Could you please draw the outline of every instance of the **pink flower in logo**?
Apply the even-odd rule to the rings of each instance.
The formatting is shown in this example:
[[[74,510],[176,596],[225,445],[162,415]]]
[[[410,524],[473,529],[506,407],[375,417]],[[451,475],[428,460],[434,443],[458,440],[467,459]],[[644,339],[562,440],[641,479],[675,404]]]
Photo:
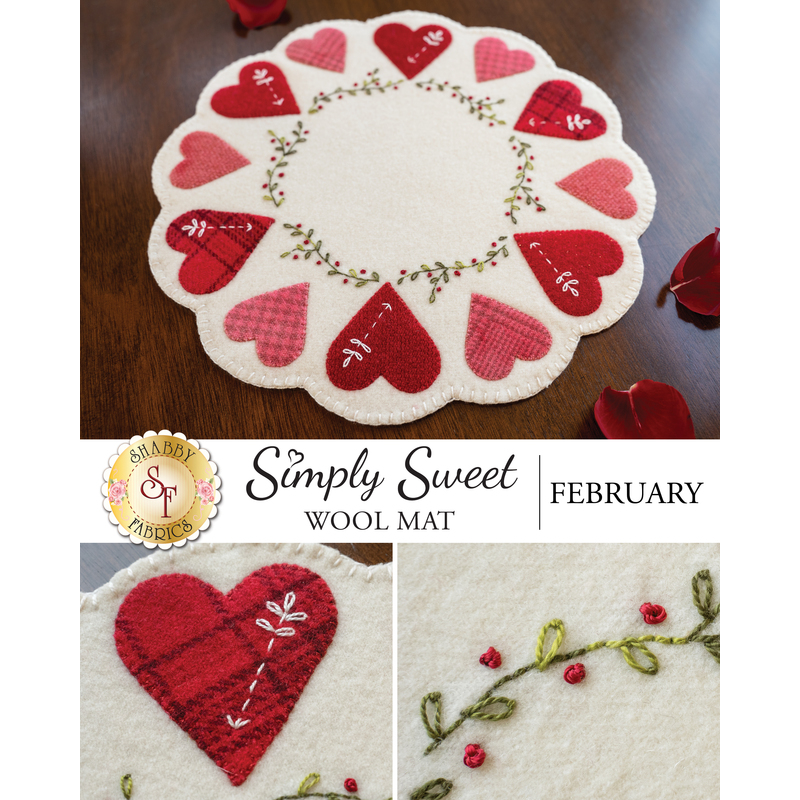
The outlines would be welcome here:
[[[109,493],[108,495],[110,503],[117,506],[121,505],[123,500],[127,494],[127,483],[123,480],[118,480],[112,482],[109,488]]]
[[[215,493],[213,485],[207,481],[201,480],[196,480],[197,492],[197,496],[200,497],[202,505],[206,505],[211,502],[213,502]]]

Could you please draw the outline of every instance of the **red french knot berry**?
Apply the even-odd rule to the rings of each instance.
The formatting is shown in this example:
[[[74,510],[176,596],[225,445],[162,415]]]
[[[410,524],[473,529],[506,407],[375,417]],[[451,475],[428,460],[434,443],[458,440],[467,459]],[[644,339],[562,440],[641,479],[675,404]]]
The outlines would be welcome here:
[[[468,99],[468,100],[472,100],[473,98],[473,96],[469,96]]]
[[[564,672],[564,680],[568,683],[573,685],[582,682],[586,676],[586,673],[584,665],[580,663],[576,663],[567,667]]]
[[[354,83],[353,86],[356,87],[358,86],[358,83]]]
[[[380,84],[380,82],[376,80],[375,83],[376,86],[379,86]]]
[[[456,92],[452,93],[452,97],[456,97],[458,95],[455,93]]]
[[[507,216],[510,216],[510,212],[505,212],[506,217]]]
[[[342,99],[343,97],[343,95],[338,95],[337,99]]]
[[[303,132],[305,136],[306,135],[309,134],[309,131],[307,130]]]
[[[430,91],[431,89],[431,87],[430,86],[426,88],[426,91]]]
[[[301,229],[302,228],[302,224],[300,223],[299,223],[295,226],[297,229]]]
[[[348,283],[348,279],[346,277],[343,281],[344,284],[347,284]]]
[[[454,275],[459,276],[461,275],[461,272],[457,270],[455,270],[454,273]]]
[[[517,169],[517,170],[521,170],[523,169],[522,166],[518,166]]]
[[[284,194],[283,190],[282,192],[281,190],[279,193],[279,196],[283,196]]]
[[[538,212],[545,210],[541,207],[538,207],[537,209],[537,213]]]
[[[432,272],[428,272],[427,275],[427,277],[432,277]]]
[[[263,183],[262,188],[268,188],[268,184],[264,184]]]
[[[658,624],[664,621],[667,617],[667,613],[663,606],[646,602],[640,608],[640,612],[642,613],[644,620],[647,624]]]
[[[335,264],[336,267],[340,266],[340,262],[336,261]]]
[[[405,275],[407,271],[408,270],[402,270],[399,272],[403,275]]]
[[[487,95],[485,99],[488,100],[491,98],[488,96]]]
[[[372,72],[368,72],[367,74],[368,76],[372,76]]]
[[[441,290],[441,287],[437,287],[436,290],[438,292],[442,291]]]
[[[276,141],[274,138],[270,140],[272,142],[270,143],[274,143]]]
[[[293,259],[297,260],[299,256],[296,253],[293,257]]]
[[[526,182],[532,182],[532,179],[530,178],[525,179],[528,181]]]
[[[398,86],[396,85],[392,87],[395,90],[399,89],[398,88]]]
[[[517,200],[521,200],[522,199],[521,196],[517,196],[516,198]]]
[[[479,663],[492,669],[495,669],[502,665],[502,659],[501,655],[494,647],[490,646],[486,652],[480,656]]]
[[[269,160],[274,161],[276,160],[276,157],[270,157],[272,158]]]
[[[496,247],[497,245],[497,243],[496,242],[492,242],[492,247]]]
[[[492,261],[491,263],[494,267],[497,263],[496,261]]]
[[[356,793],[358,790],[357,782],[353,778],[349,778],[345,780],[344,785],[345,790],[350,793]]]
[[[477,260],[473,258],[471,262],[472,263],[476,263]]]
[[[515,151],[517,150],[517,147],[515,146],[514,145],[512,149]]]
[[[318,110],[322,110],[323,108],[322,104],[321,106],[320,104],[318,107]]]
[[[448,85],[449,83],[449,81],[445,81],[444,84],[444,85]]]
[[[304,242],[305,245],[309,244],[309,240],[307,239],[305,239]]]
[[[316,260],[316,264],[319,265],[321,264],[321,261],[318,260],[317,262]]]
[[[481,766],[484,762],[486,755],[484,750],[478,744],[469,744],[465,747],[464,764],[470,768],[476,768]]]
[[[534,200],[539,201],[539,197],[538,196],[534,198],[536,199]]]
[[[492,126],[494,126],[494,122],[490,122],[489,124],[490,128]]]
[[[478,108],[478,110],[482,110],[483,106],[479,105]]]
[[[284,173],[279,173],[278,177],[284,177]]]
[[[360,271],[361,274],[365,274],[367,270],[363,269],[361,270]]]

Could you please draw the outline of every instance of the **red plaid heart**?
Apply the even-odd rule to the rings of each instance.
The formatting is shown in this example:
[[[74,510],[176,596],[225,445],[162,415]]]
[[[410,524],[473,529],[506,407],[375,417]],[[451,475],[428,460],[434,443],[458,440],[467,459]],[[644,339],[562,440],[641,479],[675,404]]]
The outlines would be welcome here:
[[[185,290],[194,294],[209,294],[226,286],[235,276],[273,223],[272,218],[240,213],[213,211],[201,209],[186,212],[171,222],[166,233],[166,240],[170,247],[187,255],[180,268],[179,281]]]
[[[410,79],[415,76],[442,54],[451,43],[452,37],[449,31],[441,25],[428,25],[421,27],[415,31],[405,25],[398,23],[389,23],[378,28],[374,35],[374,42],[405,76]]]
[[[224,329],[229,339],[239,342],[256,341],[256,351],[261,362],[268,366],[281,367],[288,365],[298,358],[304,349],[307,321],[308,283],[302,283],[263,294],[241,302],[228,312],[224,321]]]
[[[602,303],[602,291],[598,277],[614,274],[622,265],[625,256],[619,243],[604,233],[590,230],[569,230],[514,234],[514,237],[526,260],[551,301],[563,312],[573,316],[585,316],[597,310]]]
[[[535,63],[533,56],[529,53],[521,50],[509,50],[503,41],[495,37],[486,37],[476,42],[474,54],[476,77],[478,82],[483,82],[525,72],[533,68]]]
[[[222,116],[233,118],[265,117],[300,113],[298,106],[282,71],[276,66],[268,62],[261,61],[246,65],[240,72],[238,85],[221,88],[211,98],[211,108]]]
[[[511,371],[517,358],[526,361],[538,360],[548,353],[553,340],[546,327],[536,319],[508,305],[479,294],[472,294],[469,319],[465,345],[465,356],[470,369],[477,375],[486,380],[499,380],[506,377]]]
[[[223,140],[214,134],[203,131],[195,131],[185,136],[181,142],[180,151],[185,158],[173,168],[170,174],[170,180],[174,186],[183,189],[195,188],[224,176],[252,163]]]
[[[329,349],[326,362],[327,374],[334,385],[345,390],[360,390],[370,385],[382,375],[391,385],[401,391],[414,394],[426,390],[438,377],[441,367],[440,353],[434,342],[401,298],[389,283],[385,283],[361,308],[336,338]]]
[[[578,87],[567,81],[546,81],[537,88],[516,123],[515,129],[523,132],[582,141],[598,137],[606,131],[606,121],[599,113],[590,108],[581,105],[582,95]]]
[[[345,34],[335,28],[325,28],[316,32],[312,39],[301,39],[291,42],[286,49],[286,55],[293,61],[331,71],[342,73],[345,66],[346,38]]]
[[[624,188],[633,180],[633,173],[630,167],[620,160],[609,158],[596,160],[574,172],[556,183],[562,189],[606,215],[616,219],[629,219],[637,213],[636,199]]]
[[[124,599],[116,619],[115,639],[119,657],[140,684],[237,786],[244,782],[283,726],[314,671],[328,649],[337,627],[337,608],[329,587],[319,575],[297,565],[279,564],[256,570],[226,595],[195,577],[183,574],[164,575],[139,583]]]

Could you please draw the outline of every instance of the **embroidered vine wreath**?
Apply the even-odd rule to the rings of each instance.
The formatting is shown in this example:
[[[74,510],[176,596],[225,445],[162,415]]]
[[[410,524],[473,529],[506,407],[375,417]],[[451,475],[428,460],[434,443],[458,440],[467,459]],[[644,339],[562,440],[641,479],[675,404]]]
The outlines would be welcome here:
[[[294,31],[272,51],[243,59],[218,72],[201,94],[195,115],[170,136],[153,163],[153,184],[163,209],[152,230],[149,252],[153,273],[166,294],[196,312],[202,342],[211,359],[243,381],[267,388],[303,387],[327,409],[360,423],[397,424],[423,416],[455,399],[481,403],[507,402],[531,396],[550,384],[566,367],[582,335],[596,332],[616,322],[635,300],[643,275],[638,239],[652,217],[656,196],[646,165],[623,141],[620,116],[608,97],[591,82],[560,69],[538,45],[516,33],[495,29],[470,29],[432,13],[399,12],[364,23],[344,20],[314,24]]]

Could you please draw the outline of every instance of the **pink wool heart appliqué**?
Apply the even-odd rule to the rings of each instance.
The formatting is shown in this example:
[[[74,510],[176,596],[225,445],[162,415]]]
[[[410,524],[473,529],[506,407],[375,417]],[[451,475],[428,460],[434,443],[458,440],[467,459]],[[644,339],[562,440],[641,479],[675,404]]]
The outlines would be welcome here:
[[[476,78],[478,82],[483,82],[522,73],[528,71],[534,67],[535,61],[531,54],[521,50],[510,50],[503,41],[495,37],[485,37],[477,42],[474,49],[474,55]]]
[[[186,158],[175,166],[170,174],[170,182],[178,188],[185,189],[196,188],[233,172],[252,163],[222,139],[214,134],[203,131],[196,131],[185,136],[181,142],[180,152]]]
[[[166,574],[141,582],[126,596],[117,613],[114,636],[119,657],[141,686],[223,771],[234,786],[242,785],[281,730],[335,635],[338,615],[335,600],[326,582],[317,574],[297,565],[276,564],[254,571],[226,595],[191,574]]]
[[[182,288],[193,294],[209,294],[223,288],[234,278],[273,223],[275,219],[249,214],[198,209],[186,212],[171,222],[166,233],[166,241],[172,249],[187,254],[180,268],[178,277]]]
[[[453,37],[448,30],[440,25],[425,25],[415,31],[405,25],[398,23],[389,23],[377,29],[374,35],[374,42],[401,72],[409,79],[415,76],[442,54],[449,46]]]
[[[291,42],[286,49],[286,56],[296,62],[340,73],[344,71],[345,64],[346,42],[345,34],[334,28],[325,28],[316,32],[311,39],[301,39]]]
[[[607,125],[603,116],[591,108],[581,105],[582,97],[581,91],[572,82],[556,80],[546,82],[537,88],[514,126],[516,130],[534,134],[581,141],[593,139],[605,133]]]
[[[633,179],[633,173],[630,167],[622,161],[610,157],[596,160],[572,173],[555,184],[559,187],[607,216],[617,219],[629,219],[635,215],[638,207],[635,198],[625,188]]]
[[[241,302],[228,312],[224,321],[225,334],[233,341],[244,342],[255,340],[257,357],[267,366],[280,367],[286,366],[296,360],[303,352],[306,334],[309,283],[301,283],[260,295]]]
[[[217,113],[228,118],[244,118],[265,117],[301,113],[294,96],[282,71],[276,65],[263,61],[247,64],[240,72],[238,85],[221,88],[212,96],[211,107]]]
[[[602,302],[602,290],[598,278],[613,274],[623,265],[624,253],[618,242],[602,232],[590,230],[569,230],[514,234],[514,238],[522,253],[548,297],[559,310],[572,316],[586,316],[597,310]]]
[[[470,311],[465,346],[465,356],[470,369],[479,377],[491,381],[503,379],[511,372],[516,359],[528,361],[538,360],[548,353],[553,340],[546,327],[536,319],[510,306],[480,294],[472,294]]]

